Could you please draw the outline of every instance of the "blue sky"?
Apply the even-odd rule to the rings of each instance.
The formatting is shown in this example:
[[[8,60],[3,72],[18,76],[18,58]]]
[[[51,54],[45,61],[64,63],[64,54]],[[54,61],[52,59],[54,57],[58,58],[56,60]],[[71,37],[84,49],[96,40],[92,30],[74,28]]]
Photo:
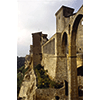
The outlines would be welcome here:
[[[24,56],[28,54],[29,54],[30,45],[32,44],[32,40],[31,33],[42,31],[44,34],[48,34],[48,38],[49,38],[54,34],[56,33],[56,19],[55,14],[57,11],[62,5],[74,8],[75,9],[74,13],[75,12],[82,6],[83,2],[83,0],[18,0],[18,26],[17,43],[17,56]]]

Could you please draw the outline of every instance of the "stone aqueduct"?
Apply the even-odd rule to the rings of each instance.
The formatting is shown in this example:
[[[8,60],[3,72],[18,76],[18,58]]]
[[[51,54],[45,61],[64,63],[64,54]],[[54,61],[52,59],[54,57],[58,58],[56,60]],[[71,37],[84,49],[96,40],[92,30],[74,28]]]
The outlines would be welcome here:
[[[68,100],[78,100],[78,88],[80,85],[83,86],[83,73],[81,76],[80,74],[78,75],[79,72],[77,72],[79,68],[83,69],[83,23],[82,25],[83,19],[83,4],[80,9],[75,13],[73,13],[75,9],[63,6],[59,9],[55,15],[56,17],[56,33],[48,40],[46,34],[42,34],[42,32],[34,33],[32,33],[33,43],[34,44],[30,46],[30,49],[31,61],[33,65],[32,67],[36,66],[36,65],[40,64],[45,67],[43,68],[47,70],[48,70],[48,74],[51,79],[57,81],[64,81],[68,83]],[[82,81],[81,82],[77,81],[78,79]]]

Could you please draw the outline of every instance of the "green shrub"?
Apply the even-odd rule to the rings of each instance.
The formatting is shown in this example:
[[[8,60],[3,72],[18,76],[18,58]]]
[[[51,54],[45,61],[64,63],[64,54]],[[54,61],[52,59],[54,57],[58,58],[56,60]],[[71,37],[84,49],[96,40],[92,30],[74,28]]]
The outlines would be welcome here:
[[[43,69],[45,68],[43,67],[39,64],[34,68],[34,69],[37,76],[37,87],[40,88],[59,88],[63,87],[63,83],[56,83],[56,82],[51,80],[47,74],[48,71]]]

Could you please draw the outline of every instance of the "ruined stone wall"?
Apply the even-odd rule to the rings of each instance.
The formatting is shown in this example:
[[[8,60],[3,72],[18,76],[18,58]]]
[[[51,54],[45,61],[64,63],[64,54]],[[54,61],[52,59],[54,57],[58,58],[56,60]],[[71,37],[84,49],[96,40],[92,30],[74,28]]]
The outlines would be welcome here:
[[[43,54],[42,57],[43,57],[42,60],[41,65],[44,66],[45,71],[46,70],[48,70],[48,74],[51,79],[54,79],[56,75],[56,61],[57,63],[55,55],[45,54]]]
[[[76,41],[76,45],[77,47],[76,46],[77,53],[83,53],[83,25],[82,24],[83,18],[82,18],[79,23],[77,32]]]
[[[78,68],[82,66],[83,66],[83,53],[78,53],[77,56],[76,61],[77,59],[77,68]]]
[[[40,32],[32,34],[33,42],[33,67],[34,67],[39,64],[41,64],[41,38],[42,32]]]
[[[56,17],[56,32],[62,32],[64,29],[64,22],[63,11],[61,10]]]
[[[76,67],[75,64],[77,59],[77,68],[81,66],[83,66],[83,28],[82,23],[81,25],[83,19],[81,19],[80,23],[79,23],[77,32],[76,41],[75,48],[76,46],[77,55],[76,53],[77,58],[73,58],[69,59],[68,60],[69,54],[64,54],[62,53],[62,49],[61,32],[63,31],[69,34],[69,33],[72,34],[68,31],[70,31],[68,27],[70,23],[70,29],[72,29],[73,21],[74,17],[78,16],[77,15],[77,14],[72,16],[73,10],[72,11],[72,12],[69,11],[69,13],[65,11],[64,13],[64,9],[61,9],[57,15],[56,18],[56,22],[57,28],[56,26],[57,33],[52,36],[49,40],[46,38],[47,36],[42,34],[42,32],[40,32],[32,34],[33,38],[33,42],[32,49],[33,53],[33,58],[30,62],[29,65],[31,69],[26,73],[20,90],[19,97],[24,97],[25,99],[23,100],[56,100],[55,97],[55,96],[59,96],[60,99],[58,100],[68,100],[68,98],[69,97],[65,96],[65,87],[64,87],[60,89],[48,88],[50,89],[37,89],[36,84],[36,78],[35,74],[33,70],[32,71],[33,67],[39,64],[43,65],[45,70],[48,70],[48,74],[51,79],[57,81],[57,82],[66,80],[68,83],[69,85],[69,89],[71,86],[71,91],[69,91],[69,95],[71,93],[70,92],[77,89],[76,86],[72,85],[71,84],[78,82],[78,86],[83,86],[83,76],[76,76],[76,80],[71,76],[70,78],[69,76],[69,82],[68,80],[68,70],[70,71],[70,70],[71,68],[68,69],[68,65],[73,65],[73,70],[71,70],[74,74],[72,75],[76,75],[75,71]],[[78,100],[83,100],[83,98],[82,97],[78,97]],[[66,16],[68,15],[71,15],[71,17]],[[73,91],[73,95],[70,95],[71,96],[75,95]],[[71,80],[71,83],[70,85],[69,83],[70,83]],[[70,75],[71,72],[69,72]],[[75,82],[73,81],[75,80]],[[65,29],[67,30],[64,30]]]
[[[79,23],[76,37],[76,45],[77,59],[77,68],[81,66],[83,66],[83,25],[82,24],[83,18],[82,18]]]
[[[67,68],[67,61],[66,57],[57,57],[57,61],[56,74],[56,79],[55,77],[56,81],[61,81],[62,82],[64,80],[68,81],[68,77]]]
[[[67,80],[68,75],[67,74],[67,55],[62,53],[62,46],[61,37],[61,33],[56,33],[56,56],[57,60],[56,71],[56,80],[59,81]]]
[[[52,39],[52,40],[47,43],[43,46],[43,53],[50,54],[55,54],[55,38]]]
[[[41,39],[41,45],[42,45],[48,41],[47,34],[42,34]]]
[[[67,17],[66,19],[65,17],[65,27],[69,24],[70,18],[71,17]]]
[[[42,61],[41,63],[45,70],[48,70],[48,74],[51,79],[56,81],[56,82],[60,81],[61,83],[63,80],[67,80],[67,75],[68,77],[67,72],[67,59],[66,55],[63,55],[62,52],[62,48],[61,44],[62,46],[61,39],[61,33],[56,33],[53,37],[42,46],[43,47],[43,51],[41,51],[45,53],[42,54]]]
[[[78,86],[83,86],[83,76],[77,76],[78,84]]]
[[[67,97],[66,95],[65,97],[65,88],[58,89],[50,88],[48,89],[37,89],[36,92],[36,100],[56,100],[55,97],[55,96],[59,96],[59,100],[65,100],[66,97],[66,100],[68,100]]]
[[[54,79],[55,78],[56,70],[56,63],[55,50],[55,40],[56,36],[55,35],[53,36],[43,45],[42,45],[41,49],[42,47],[42,58],[41,65],[45,67],[43,68],[46,70],[48,70],[48,74],[51,79]]]
[[[54,97],[58,96],[59,98],[59,100],[68,100],[68,96],[65,95],[65,87],[64,87],[60,89],[48,88],[50,89],[37,89],[36,92],[36,100],[58,100]],[[83,100],[83,97],[78,97],[78,100]]]
[[[69,16],[73,14],[74,9],[72,8],[67,7],[63,6],[57,11],[58,12],[54,15],[56,15],[56,32],[62,32],[66,27],[70,19]]]
[[[36,100],[35,96],[37,87],[36,86],[36,77],[33,70],[31,69],[29,69],[25,74],[23,81],[21,85],[20,92],[19,93],[19,97],[24,98],[22,100]],[[34,65],[33,64],[31,61],[30,68]],[[33,98],[34,96],[34,99]]]

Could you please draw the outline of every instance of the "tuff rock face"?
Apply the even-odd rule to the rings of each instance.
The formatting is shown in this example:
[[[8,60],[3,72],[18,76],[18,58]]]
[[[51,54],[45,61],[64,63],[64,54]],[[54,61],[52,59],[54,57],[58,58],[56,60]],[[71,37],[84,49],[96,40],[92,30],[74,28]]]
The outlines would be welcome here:
[[[23,99],[20,100],[34,100],[35,98],[35,92],[37,87],[36,86],[36,77],[33,70],[31,69],[30,71],[25,74],[22,84],[20,89],[19,96],[19,97]]]

